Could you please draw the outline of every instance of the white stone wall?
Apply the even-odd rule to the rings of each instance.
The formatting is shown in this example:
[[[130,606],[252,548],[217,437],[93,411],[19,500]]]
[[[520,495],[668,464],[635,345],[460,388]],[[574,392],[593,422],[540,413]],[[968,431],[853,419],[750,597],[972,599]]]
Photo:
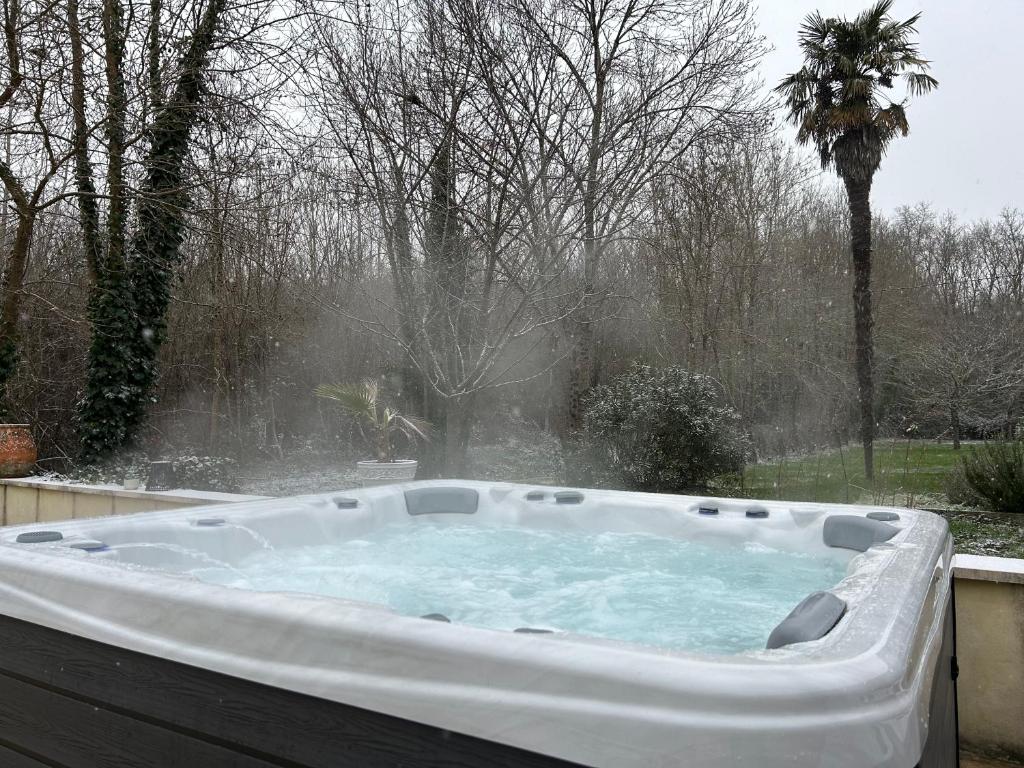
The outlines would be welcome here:
[[[21,478],[17,479],[0,479],[0,525],[12,525],[124,514],[205,505],[256,500],[266,497],[179,489],[163,492],[153,492],[142,490],[126,490],[116,485],[88,485],[41,479]]]

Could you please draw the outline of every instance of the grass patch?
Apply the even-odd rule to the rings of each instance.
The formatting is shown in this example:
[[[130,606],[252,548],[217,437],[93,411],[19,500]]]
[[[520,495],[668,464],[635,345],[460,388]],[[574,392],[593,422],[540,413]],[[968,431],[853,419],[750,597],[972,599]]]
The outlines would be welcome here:
[[[954,507],[945,496],[947,477],[967,448],[955,451],[950,443],[927,441],[888,440],[875,443],[875,482],[869,484],[864,477],[862,447],[851,446],[798,456],[793,456],[747,466],[741,477],[717,478],[715,493],[753,498],[830,503],[854,503],[940,509],[948,521],[958,553],[1024,558],[1024,515],[1000,514]]]
[[[946,506],[944,493],[946,477],[962,453],[954,450],[951,444],[920,440],[885,440],[875,444],[875,478],[873,484],[866,481],[863,468],[863,449],[854,445],[799,456],[783,457],[770,462],[748,465],[741,478],[720,478],[720,483],[734,494],[757,498],[800,501],[885,504],[903,506]]]
[[[1016,558],[1024,558],[1024,515],[1002,515],[975,513],[945,513],[954,540],[956,551],[960,553]]]

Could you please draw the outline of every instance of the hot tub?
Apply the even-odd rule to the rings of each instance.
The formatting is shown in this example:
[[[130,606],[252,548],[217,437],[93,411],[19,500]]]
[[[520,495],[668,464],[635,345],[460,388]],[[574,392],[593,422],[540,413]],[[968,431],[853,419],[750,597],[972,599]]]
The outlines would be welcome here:
[[[427,481],[338,493],[0,529],[0,765],[124,766],[591,766],[604,768],[748,766],[858,768],[957,765],[950,535],[942,518],[916,510],[706,498],[459,481]]]

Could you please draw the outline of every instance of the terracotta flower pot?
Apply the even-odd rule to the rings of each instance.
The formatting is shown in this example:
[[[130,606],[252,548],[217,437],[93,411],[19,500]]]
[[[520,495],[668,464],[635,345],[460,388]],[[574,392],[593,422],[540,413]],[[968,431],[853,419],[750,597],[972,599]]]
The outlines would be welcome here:
[[[24,477],[31,474],[34,470],[37,457],[37,450],[29,426],[25,424],[0,424],[0,478]]]

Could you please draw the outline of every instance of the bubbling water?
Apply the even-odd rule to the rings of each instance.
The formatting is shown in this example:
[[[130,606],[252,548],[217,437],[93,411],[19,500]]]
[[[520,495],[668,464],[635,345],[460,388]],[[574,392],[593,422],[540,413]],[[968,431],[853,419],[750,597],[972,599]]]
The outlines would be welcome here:
[[[529,627],[561,630],[608,639],[692,652],[728,654],[763,648],[769,633],[807,593],[834,586],[845,574],[844,563],[828,557],[781,551],[750,542],[716,546],[643,533],[605,533],[452,525],[386,525],[361,538],[309,547],[257,551],[231,568],[203,567],[191,570],[201,581],[254,590],[310,593],[380,604],[406,616],[442,613],[453,622],[501,630]]]

